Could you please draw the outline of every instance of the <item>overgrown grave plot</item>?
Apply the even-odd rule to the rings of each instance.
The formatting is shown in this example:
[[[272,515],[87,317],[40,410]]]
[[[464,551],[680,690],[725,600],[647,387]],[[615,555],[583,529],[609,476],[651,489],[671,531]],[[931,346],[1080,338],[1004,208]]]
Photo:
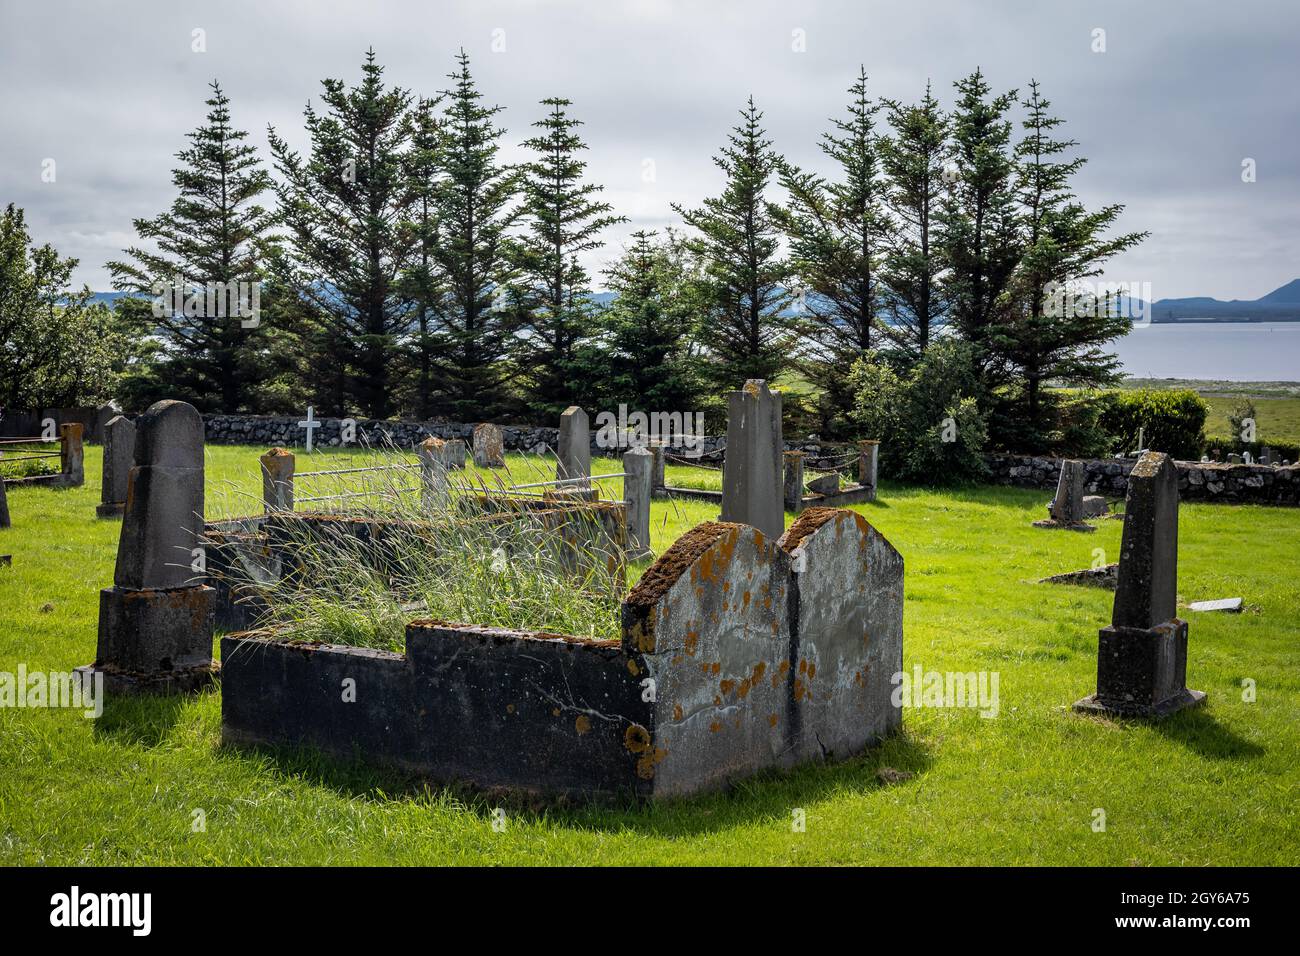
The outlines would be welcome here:
[[[294,495],[298,483],[282,454],[263,456],[263,464],[291,476],[288,493],[268,479],[264,484],[264,513],[209,522],[205,533],[209,576],[218,592],[218,627],[228,631],[275,625],[310,641],[332,628],[346,636],[347,642],[379,647],[401,646],[401,626],[417,608],[431,614],[465,615],[468,604],[505,627],[522,620],[553,621],[578,633],[594,632],[613,613],[599,601],[618,601],[626,587],[626,524],[622,503],[512,490],[512,475],[467,475],[442,469],[413,470],[402,455],[390,455],[375,464],[348,463],[327,470],[350,483],[329,511],[299,510],[305,499]],[[535,478],[542,464],[527,461],[515,469]]]
[[[623,600],[602,605],[618,609],[616,636],[552,629],[535,616],[525,627],[502,626],[484,619],[498,612],[471,594],[462,617],[408,620],[403,651],[294,640],[278,629],[227,637],[223,641],[223,740],[233,744],[306,745],[336,756],[401,766],[435,780],[548,794],[658,798],[709,790],[761,770],[853,755],[900,724],[890,685],[902,662],[902,559],[886,540],[854,512],[813,508],[777,542],[748,525],[708,521],[677,540]],[[511,613],[545,613],[506,601]]]

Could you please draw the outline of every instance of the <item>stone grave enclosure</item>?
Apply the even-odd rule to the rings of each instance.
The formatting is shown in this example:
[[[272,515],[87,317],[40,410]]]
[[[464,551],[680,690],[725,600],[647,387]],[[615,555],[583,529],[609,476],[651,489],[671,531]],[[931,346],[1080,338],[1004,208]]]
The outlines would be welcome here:
[[[222,740],[235,745],[307,745],[345,759],[362,758],[412,770],[431,779],[553,795],[671,797],[713,789],[760,770],[852,755],[899,727],[900,711],[891,703],[892,677],[902,665],[903,560],[889,542],[854,512],[811,508],[777,541],[748,525],[709,521],[684,535],[650,567],[623,603],[621,637],[594,640],[417,619],[407,626],[405,654],[347,647],[295,644],[264,635],[232,635],[222,640]],[[344,680],[355,681],[355,701],[344,702]]]

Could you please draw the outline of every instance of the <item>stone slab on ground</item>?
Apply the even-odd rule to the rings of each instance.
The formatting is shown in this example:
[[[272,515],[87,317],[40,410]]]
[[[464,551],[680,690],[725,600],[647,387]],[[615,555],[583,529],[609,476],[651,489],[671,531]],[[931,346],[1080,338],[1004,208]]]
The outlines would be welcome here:
[[[1216,612],[1239,613],[1243,610],[1244,602],[1242,597],[1229,598],[1192,602],[1186,605],[1187,610],[1195,612]]]
[[[1048,583],[1097,587],[1114,591],[1118,580],[1118,563],[1112,563],[1098,568],[1089,568],[1053,575],[1040,579],[1037,583]]]

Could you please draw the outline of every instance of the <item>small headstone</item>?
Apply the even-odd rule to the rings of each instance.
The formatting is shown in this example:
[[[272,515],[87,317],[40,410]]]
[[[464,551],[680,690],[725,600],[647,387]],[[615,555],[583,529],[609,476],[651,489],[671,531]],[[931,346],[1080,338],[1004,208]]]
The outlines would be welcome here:
[[[859,442],[858,481],[861,486],[871,489],[872,493],[872,500],[874,500],[878,476],[878,466],[879,440],[864,440]]]
[[[729,395],[726,458],[723,479],[721,521],[748,524],[774,539],[784,531],[783,484],[782,395],[769,389],[765,381],[754,379]]]
[[[1232,453],[1228,455],[1228,464],[1241,464],[1243,460],[1241,454]]]
[[[480,423],[473,429],[473,460],[477,468],[494,468],[503,467],[505,463],[503,436],[500,427],[491,423]]]
[[[840,476],[838,472],[828,472],[818,474],[808,480],[806,486],[810,492],[817,495],[828,496],[838,494],[840,489]]]
[[[79,422],[62,423],[59,428],[61,441],[61,466],[62,476],[59,484],[64,487],[81,487],[84,483],[84,455],[83,440],[84,426]]]
[[[1105,515],[1109,512],[1108,502],[1104,496],[1096,495],[1087,495],[1082,498],[1082,513],[1084,518],[1093,518]]]
[[[591,473],[590,431],[588,414],[579,406],[569,406],[561,416],[558,440],[557,480],[590,478]]]
[[[279,512],[290,512],[294,511],[295,493],[294,480],[296,461],[294,454],[282,447],[274,447],[259,458],[262,471],[264,511],[268,514]]]
[[[1061,462],[1061,470],[1055,497],[1049,505],[1049,519],[1033,523],[1036,527],[1061,528],[1083,531],[1093,531],[1093,527],[1084,523],[1083,489],[1086,476],[1083,461],[1066,459]]]
[[[652,487],[657,490],[664,488],[666,484],[666,475],[665,471],[666,463],[666,449],[664,441],[659,439],[652,439],[648,446],[652,456]]]
[[[1099,631],[1097,693],[1075,703],[1075,709],[1088,712],[1157,718],[1204,701],[1205,693],[1186,689],[1187,623],[1176,617],[1178,484],[1176,467],[1166,454],[1147,452],[1139,459],[1129,476],[1117,585],[1111,625]]]
[[[798,514],[802,510],[804,462],[805,453],[797,450],[784,452],[783,459],[784,464],[783,481],[783,502],[785,510]]]
[[[1240,613],[1243,609],[1243,598],[1239,597],[1193,602],[1186,605],[1187,609],[1194,612],[1215,612]]]
[[[421,470],[422,499],[426,510],[437,510],[445,507],[450,498],[450,492],[448,476],[450,466],[447,459],[445,441],[435,437],[426,437],[417,448]]]
[[[1260,464],[1272,466],[1275,462],[1275,453],[1271,447],[1266,446],[1261,450]]]
[[[101,517],[119,516],[123,513],[127,496],[130,469],[134,463],[134,449],[136,430],[134,422],[118,414],[104,425],[102,434],[103,452],[101,500],[96,513]]]

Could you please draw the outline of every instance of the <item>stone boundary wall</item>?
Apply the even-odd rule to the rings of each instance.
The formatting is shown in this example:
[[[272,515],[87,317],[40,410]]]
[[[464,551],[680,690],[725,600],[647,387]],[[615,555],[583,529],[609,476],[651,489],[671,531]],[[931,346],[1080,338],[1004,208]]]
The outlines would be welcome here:
[[[1179,500],[1198,502],[1300,506],[1300,465],[1277,466],[1191,462],[1177,461]],[[1060,476],[1062,459],[1035,456],[991,455],[987,457],[994,483],[1039,489],[1054,493]],[[1137,462],[1133,459],[1084,460],[1085,493],[1120,499],[1127,494],[1129,473]]]

